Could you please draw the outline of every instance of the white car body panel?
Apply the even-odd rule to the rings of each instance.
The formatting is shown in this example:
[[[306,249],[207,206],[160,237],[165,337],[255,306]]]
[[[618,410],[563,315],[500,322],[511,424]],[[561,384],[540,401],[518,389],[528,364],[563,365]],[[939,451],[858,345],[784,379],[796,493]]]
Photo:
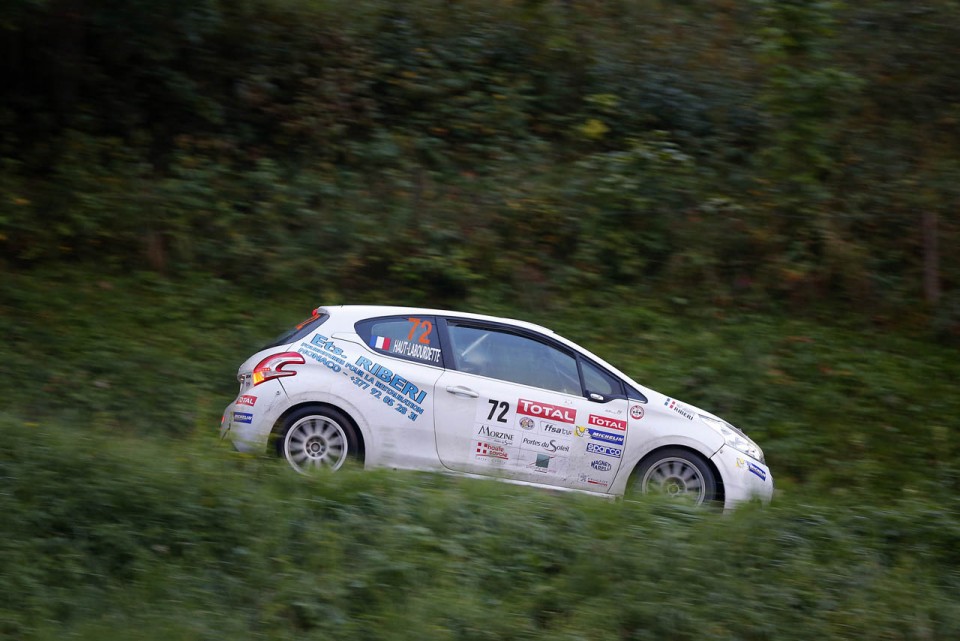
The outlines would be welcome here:
[[[636,465],[649,453],[666,446],[689,448],[713,464],[724,493],[725,508],[753,498],[769,501],[773,492],[773,478],[765,464],[725,444],[724,436],[697,416],[717,417],[641,385],[599,357],[543,327],[524,322],[473,314],[416,308],[370,306],[317,308],[331,317],[299,340],[257,352],[240,367],[241,390],[225,410],[220,437],[230,439],[238,451],[265,452],[272,448],[271,438],[288,412],[304,405],[321,404],[335,407],[353,420],[363,442],[365,465],[449,472],[466,476],[494,476],[515,483],[617,496],[624,494]],[[356,332],[356,323],[370,319],[405,316],[480,321],[531,332],[557,343],[593,363],[643,394],[648,402],[614,397],[600,402],[578,395],[554,391],[445,368],[437,347],[432,360],[415,361],[374,349]],[[252,384],[252,370],[264,357],[281,352],[300,353],[305,364],[286,367],[296,374]]]

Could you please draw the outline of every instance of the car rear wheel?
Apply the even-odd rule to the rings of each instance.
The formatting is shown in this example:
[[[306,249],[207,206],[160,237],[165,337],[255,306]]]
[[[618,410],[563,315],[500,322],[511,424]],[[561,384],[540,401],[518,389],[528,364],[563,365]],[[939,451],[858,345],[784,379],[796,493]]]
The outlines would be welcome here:
[[[717,497],[717,482],[714,473],[704,458],[695,452],[681,448],[665,448],[648,456],[639,463],[634,473],[631,488],[635,493],[650,494],[660,494],[687,501],[697,505],[713,502]]]
[[[332,408],[324,407],[307,407],[293,413],[286,418],[277,446],[278,452],[297,472],[306,473],[322,469],[338,470],[350,456],[356,456],[358,449],[358,440],[352,423],[340,412]]]

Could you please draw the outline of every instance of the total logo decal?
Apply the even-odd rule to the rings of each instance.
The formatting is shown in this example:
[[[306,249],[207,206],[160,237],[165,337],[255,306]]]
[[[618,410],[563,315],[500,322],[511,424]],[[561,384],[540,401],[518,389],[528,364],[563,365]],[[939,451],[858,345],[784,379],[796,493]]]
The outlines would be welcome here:
[[[622,448],[614,447],[603,445],[597,443],[589,442],[586,447],[586,452],[614,458],[621,458],[622,454]]]
[[[692,412],[687,408],[671,398],[666,398],[664,405],[665,406],[681,415],[689,420],[693,420],[694,416]]]
[[[238,397],[236,401],[236,405],[253,406],[255,405],[257,398],[256,396],[248,395],[243,395]]]
[[[488,443],[483,441],[476,441],[476,457],[479,459],[490,459],[506,461],[510,458],[507,450],[501,445]]]
[[[766,471],[758,465],[740,458],[738,458],[736,462],[738,468],[746,468],[748,471],[764,481],[766,480]]]
[[[518,413],[525,415],[571,424],[576,423],[576,410],[568,407],[563,407],[545,403],[532,401],[523,399],[518,399]]]
[[[604,417],[596,415],[590,414],[588,418],[588,422],[589,424],[620,431],[626,431],[627,427],[627,422],[623,420]]]
[[[625,436],[621,434],[614,434],[595,429],[582,426],[577,426],[575,432],[578,437],[583,437],[586,433],[590,439],[618,445],[624,445]]]
[[[632,405],[629,411],[630,417],[636,420],[641,420],[644,416],[644,408],[640,405]]]

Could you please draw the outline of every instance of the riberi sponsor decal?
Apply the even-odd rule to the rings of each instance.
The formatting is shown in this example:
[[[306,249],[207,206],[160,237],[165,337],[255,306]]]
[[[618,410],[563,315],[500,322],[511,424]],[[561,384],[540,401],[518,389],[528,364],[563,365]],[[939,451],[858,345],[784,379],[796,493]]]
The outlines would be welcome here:
[[[427,395],[427,392],[419,389],[416,385],[377,362],[372,361],[365,357],[361,356],[356,359],[356,367],[361,368],[378,378],[389,386],[398,391],[401,397],[407,397],[415,403],[422,404]]]
[[[664,405],[665,406],[681,415],[689,420],[693,420],[694,417],[692,412],[674,399],[670,398],[666,398]]]
[[[588,418],[588,423],[597,426],[622,431],[626,431],[627,427],[627,422],[623,420],[609,418],[591,414]]]
[[[574,424],[576,420],[576,410],[572,408],[563,407],[541,402],[532,401],[524,399],[518,399],[518,413],[526,415],[570,424]]]

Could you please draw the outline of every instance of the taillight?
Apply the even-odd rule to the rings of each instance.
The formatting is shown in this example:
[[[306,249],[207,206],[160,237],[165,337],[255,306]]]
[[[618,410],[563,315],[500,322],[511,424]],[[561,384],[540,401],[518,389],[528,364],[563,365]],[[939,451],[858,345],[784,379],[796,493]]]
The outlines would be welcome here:
[[[253,382],[254,386],[271,379],[297,375],[295,371],[288,371],[283,369],[286,365],[306,363],[303,356],[295,352],[284,352],[275,354],[268,356],[258,363],[253,372]]]

